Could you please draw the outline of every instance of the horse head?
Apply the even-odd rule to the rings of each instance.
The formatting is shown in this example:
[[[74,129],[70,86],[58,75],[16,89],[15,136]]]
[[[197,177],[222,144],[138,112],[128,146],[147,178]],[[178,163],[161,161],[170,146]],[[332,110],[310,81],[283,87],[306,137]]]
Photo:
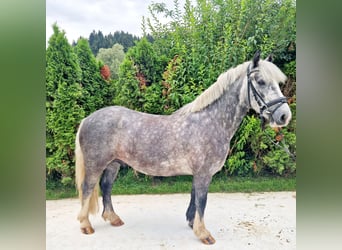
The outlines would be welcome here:
[[[292,116],[290,108],[287,102],[287,98],[283,95],[278,84],[285,82],[287,78],[279,68],[272,63],[273,57],[269,56],[264,60],[260,59],[260,53],[258,50],[248,67],[247,71],[248,97],[249,106],[259,114],[263,124],[269,123],[271,127],[282,127],[287,126]]]

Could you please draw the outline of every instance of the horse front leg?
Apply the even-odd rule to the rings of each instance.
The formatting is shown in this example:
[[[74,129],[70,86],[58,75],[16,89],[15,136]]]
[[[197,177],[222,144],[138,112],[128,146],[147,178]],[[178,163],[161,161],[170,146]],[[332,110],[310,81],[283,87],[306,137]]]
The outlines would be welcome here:
[[[191,197],[189,206],[186,213],[186,218],[188,222],[189,227],[192,228],[193,228],[195,214],[196,210],[195,201],[195,190],[193,186],[191,192]]]
[[[196,236],[205,244],[214,244],[215,240],[205,226],[204,219],[204,213],[206,205],[207,199],[208,188],[211,181],[211,176],[204,176],[206,177],[198,176],[200,177],[194,176],[193,186],[194,194],[194,198],[195,210],[193,222],[193,230]],[[190,201],[189,211],[189,215],[192,216],[193,209]],[[190,219],[189,225],[191,221]]]

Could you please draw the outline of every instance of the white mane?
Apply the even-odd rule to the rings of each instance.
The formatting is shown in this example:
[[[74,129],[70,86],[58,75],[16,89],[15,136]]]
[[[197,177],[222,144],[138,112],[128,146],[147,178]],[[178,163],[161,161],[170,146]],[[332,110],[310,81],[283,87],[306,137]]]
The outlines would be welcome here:
[[[247,75],[247,68],[252,61],[248,61],[244,63],[232,68],[225,72],[220,75],[215,83],[214,83],[193,101],[183,107],[177,111],[177,113],[186,114],[200,111],[212,103],[219,98],[220,98],[224,91],[229,89],[230,84],[235,82],[241,75]],[[287,77],[283,73],[277,66],[270,62],[265,60],[260,60],[258,66],[259,73],[263,79],[267,82],[272,82],[276,81],[278,83],[286,81]]]
[[[179,113],[186,114],[190,113],[197,112],[203,109],[216,100],[222,95],[224,91],[228,89],[231,83],[235,82],[242,74],[246,74],[248,66],[250,62],[246,62],[244,63],[232,68],[225,72],[220,75],[215,83],[214,83],[193,101],[183,107],[176,112]]]

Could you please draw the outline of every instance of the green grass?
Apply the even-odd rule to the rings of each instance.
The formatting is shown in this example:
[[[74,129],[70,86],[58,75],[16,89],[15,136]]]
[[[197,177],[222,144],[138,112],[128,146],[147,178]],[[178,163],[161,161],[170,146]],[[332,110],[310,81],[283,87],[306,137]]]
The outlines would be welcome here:
[[[47,182],[46,185],[46,199],[49,200],[53,200],[66,198],[70,198],[77,197],[78,195],[75,187],[67,186],[63,186],[62,184],[58,184],[51,182]]]
[[[132,170],[122,169],[113,187],[112,194],[157,194],[180,193],[190,193],[192,184],[192,176],[159,177],[151,177],[140,174],[135,175]],[[215,175],[209,188],[209,192],[259,192],[282,191],[296,191],[296,178],[294,177],[287,178],[281,177],[229,177],[222,175]],[[75,187],[68,187],[51,183],[47,183],[46,188],[46,199],[52,199],[73,198],[77,197],[77,193]]]

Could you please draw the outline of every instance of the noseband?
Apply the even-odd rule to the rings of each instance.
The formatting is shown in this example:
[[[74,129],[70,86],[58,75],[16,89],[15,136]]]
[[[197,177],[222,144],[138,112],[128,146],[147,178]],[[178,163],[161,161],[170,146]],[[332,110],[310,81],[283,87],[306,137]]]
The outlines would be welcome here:
[[[287,102],[287,98],[285,97],[280,97],[266,103],[262,97],[255,88],[250,77],[251,74],[260,70],[257,69],[251,70],[251,65],[249,65],[247,71],[248,91],[248,98],[249,106],[252,107],[251,104],[250,92],[252,91],[253,96],[257,103],[260,109],[260,118],[263,126],[265,121],[263,115],[264,112],[268,114],[272,118],[273,113],[282,105]],[[270,107],[275,106],[276,104],[276,107],[272,110],[270,110]]]

